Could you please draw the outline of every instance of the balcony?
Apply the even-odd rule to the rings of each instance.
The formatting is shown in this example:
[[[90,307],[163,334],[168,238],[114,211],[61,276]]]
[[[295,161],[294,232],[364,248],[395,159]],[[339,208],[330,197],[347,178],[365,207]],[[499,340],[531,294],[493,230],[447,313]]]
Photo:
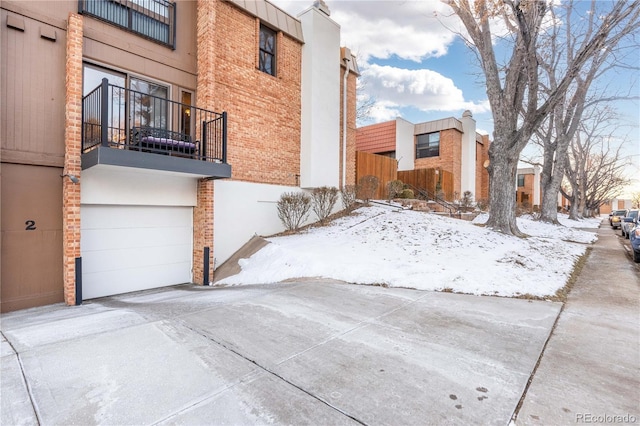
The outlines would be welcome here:
[[[103,79],[101,84],[83,98],[82,117],[82,168],[86,169],[100,164],[184,173],[213,178],[227,178],[231,176],[231,167],[226,163],[227,151],[227,112],[219,113],[172,101],[162,97],[109,84],[108,79]]]

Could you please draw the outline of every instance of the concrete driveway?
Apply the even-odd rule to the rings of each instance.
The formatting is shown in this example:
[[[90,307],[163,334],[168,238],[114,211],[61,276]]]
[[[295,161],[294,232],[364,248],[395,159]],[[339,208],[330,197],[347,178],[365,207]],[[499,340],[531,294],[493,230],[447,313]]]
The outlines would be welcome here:
[[[2,424],[284,424],[487,424],[508,425],[562,306],[556,303],[363,286],[314,280],[270,285],[218,288],[182,286],[95,300],[78,307],[51,306],[2,315]]]

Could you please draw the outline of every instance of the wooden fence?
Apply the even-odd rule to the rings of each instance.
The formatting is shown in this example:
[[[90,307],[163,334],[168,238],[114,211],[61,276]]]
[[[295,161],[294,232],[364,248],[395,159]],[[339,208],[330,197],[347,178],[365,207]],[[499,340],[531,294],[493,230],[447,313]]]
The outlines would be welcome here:
[[[409,184],[421,189],[425,189],[435,195],[440,189],[443,194],[443,198],[447,201],[453,201],[455,197],[454,190],[454,182],[453,173],[439,169],[427,168],[429,169],[420,169],[405,171],[399,171],[396,177],[404,183]]]
[[[360,179],[364,176],[369,175],[377,176],[379,183],[374,199],[385,199],[387,196],[386,186],[387,182],[398,179],[405,183],[409,184],[421,189],[425,189],[431,193],[436,194],[438,190],[442,191],[444,199],[448,201],[454,201],[454,179],[452,173],[438,169],[419,169],[407,171],[397,171],[397,161],[390,157],[358,151],[356,157],[356,182],[360,183]]]
[[[364,176],[371,175],[378,177],[379,183],[374,199],[383,199],[387,198],[386,187],[387,182],[397,179],[397,161],[390,157],[359,151],[357,151],[356,160],[356,182],[360,183],[360,179]]]

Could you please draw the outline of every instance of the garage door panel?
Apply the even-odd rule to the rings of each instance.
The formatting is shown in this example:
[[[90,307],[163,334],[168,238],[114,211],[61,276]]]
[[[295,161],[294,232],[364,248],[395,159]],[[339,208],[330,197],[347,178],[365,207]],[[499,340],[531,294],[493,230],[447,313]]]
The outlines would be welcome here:
[[[87,253],[95,251],[118,250],[125,246],[134,248],[150,248],[167,245],[190,245],[192,238],[190,225],[181,227],[161,228],[129,228],[107,229],[95,229],[83,230],[81,242],[83,252]]]
[[[193,227],[192,223],[193,213],[191,207],[147,206],[107,206],[89,205],[82,207],[82,239],[81,243],[83,264],[83,298],[87,299],[128,292],[183,283],[191,281]]]
[[[153,267],[158,265],[183,263],[190,266],[191,258],[191,245],[184,245],[137,248],[132,248],[116,250],[105,250],[83,253],[83,270],[99,272],[103,271],[122,270],[130,268]]]
[[[157,271],[160,275],[150,275],[147,268],[132,268],[125,270],[99,272],[83,274],[83,281],[91,282],[91,286],[83,286],[83,299],[89,299],[128,292],[191,282],[189,278],[185,278],[183,274],[176,272],[175,265],[162,265],[157,267]],[[128,279],[126,282],[121,280],[123,273],[127,275]],[[136,287],[132,287],[131,282],[136,282]]]
[[[85,228],[83,223],[83,229],[95,229],[144,228],[153,228],[164,227],[178,224],[187,226],[191,226],[193,218],[191,208],[183,207],[149,206],[117,206],[113,205],[105,206],[87,205],[82,208],[89,210],[82,212],[83,220],[85,220],[90,224]],[[187,208],[189,213],[185,214]]]

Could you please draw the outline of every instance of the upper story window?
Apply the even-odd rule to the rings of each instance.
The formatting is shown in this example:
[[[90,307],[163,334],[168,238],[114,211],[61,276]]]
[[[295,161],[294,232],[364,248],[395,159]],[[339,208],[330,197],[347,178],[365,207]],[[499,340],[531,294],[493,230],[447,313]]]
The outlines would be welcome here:
[[[263,25],[260,25],[259,46],[259,70],[274,76],[276,75],[276,32],[273,30]]]
[[[440,138],[440,132],[433,132],[435,133],[421,134],[416,136],[416,158],[422,158],[435,157],[439,156]]]
[[[525,175],[523,174],[518,174],[517,177],[517,186],[520,187],[524,187],[525,185]]]
[[[176,20],[175,3],[165,0],[79,0],[79,13],[91,16],[107,22],[169,47],[175,48],[175,24]]]

